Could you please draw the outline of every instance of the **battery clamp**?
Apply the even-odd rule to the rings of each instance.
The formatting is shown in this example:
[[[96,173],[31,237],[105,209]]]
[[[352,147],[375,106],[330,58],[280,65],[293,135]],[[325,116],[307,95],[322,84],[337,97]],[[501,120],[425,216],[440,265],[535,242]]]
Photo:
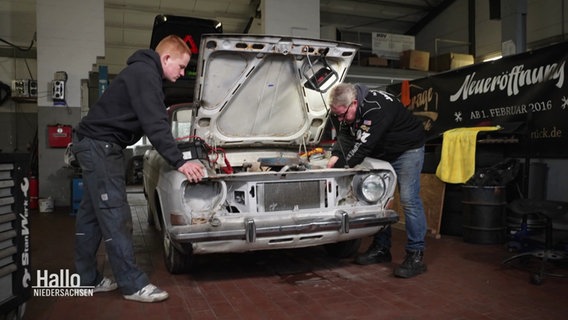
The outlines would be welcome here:
[[[182,152],[184,160],[192,160],[197,159],[206,161],[213,168],[217,168],[224,173],[228,174],[232,174],[234,171],[227,157],[224,149],[217,147],[212,147],[205,142],[202,138],[194,136],[189,136],[176,139],[179,141],[189,139],[188,141],[178,142],[178,147]],[[223,165],[219,162],[222,157],[223,161]]]

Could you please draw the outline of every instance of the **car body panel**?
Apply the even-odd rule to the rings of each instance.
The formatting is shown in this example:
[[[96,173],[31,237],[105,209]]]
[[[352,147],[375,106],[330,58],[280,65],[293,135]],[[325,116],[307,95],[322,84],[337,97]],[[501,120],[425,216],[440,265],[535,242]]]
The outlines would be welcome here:
[[[357,45],[327,41],[270,36],[245,36],[221,34],[204,36],[201,46],[200,62],[198,66],[198,82],[196,97],[200,109],[196,121],[196,130],[201,136],[213,139],[216,145],[223,146],[268,145],[272,144],[289,145],[313,144],[318,142],[325,127],[328,111],[326,103],[329,92],[306,89],[307,78],[303,75],[313,76],[317,71],[330,69],[330,84],[334,79],[342,81],[357,50]],[[245,116],[248,121],[234,121]]]
[[[166,242],[184,254],[199,254],[292,248],[339,243],[372,235],[385,226],[398,221],[398,214],[389,208],[396,185],[396,175],[391,165],[384,161],[368,158],[355,168],[326,168],[327,158],[324,151],[317,148],[329,115],[326,103],[331,85],[342,81],[357,50],[356,45],[331,41],[272,36],[230,35],[203,35],[198,65],[195,102],[170,107],[172,130],[186,159],[202,163],[207,169],[207,176],[199,183],[189,183],[183,175],[173,168],[153,149],[144,154],[144,188],[148,198],[149,213],[157,228],[162,230]]]

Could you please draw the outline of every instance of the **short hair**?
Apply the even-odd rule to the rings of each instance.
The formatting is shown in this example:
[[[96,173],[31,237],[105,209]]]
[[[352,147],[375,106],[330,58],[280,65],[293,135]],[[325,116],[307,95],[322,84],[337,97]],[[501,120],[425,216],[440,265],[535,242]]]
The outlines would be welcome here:
[[[355,100],[357,96],[357,92],[355,87],[356,86],[350,83],[341,83],[333,87],[330,93],[330,106],[334,107],[335,106],[339,106],[341,105],[346,106],[350,104]]]
[[[155,50],[161,57],[164,54],[168,53],[172,55],[181,56],[187,53],[191,58],[191,51],[187,44],[179,36],[175,35],[168,35],[161,40],[156,47]]]

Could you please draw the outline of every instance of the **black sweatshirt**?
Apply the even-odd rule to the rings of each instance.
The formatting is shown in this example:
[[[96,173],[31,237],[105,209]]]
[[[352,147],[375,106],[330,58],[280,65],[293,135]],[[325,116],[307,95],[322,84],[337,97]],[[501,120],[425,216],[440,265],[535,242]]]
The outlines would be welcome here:
[[[340,157],[334,167],[354,166],[362,162],[365,157],[370,157],[389,161],[393,161],[406,151],[424,146],[425,140],[425,134],[422,123],[407,109],[403,106],[397,98],[383,91],[371,90],[362,85],[355,85],[358,93],[357,97],[358,103],[355,121],[351,124],[341,124],[338,133],[338,142],[333,146],[332,155]]]
[[[164,101],[164,95],[162,87],[163,72],[159,56],[155,51],[148,49],[136,51],[127,61],[127,67],[120,72],[96,103],[91,107],[87,115],[81,120],[76,129],[78,135],[94,139],[118,144],[124,148],[137,142],[143,135],[147,136],[155,149],[174,167],[178,168],[185,162],[172,134]]]

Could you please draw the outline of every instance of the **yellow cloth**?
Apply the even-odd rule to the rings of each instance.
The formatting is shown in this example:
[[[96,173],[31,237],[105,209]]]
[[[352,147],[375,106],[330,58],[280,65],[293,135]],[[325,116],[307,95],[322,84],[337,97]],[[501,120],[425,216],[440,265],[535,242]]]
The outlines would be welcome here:
[[[444,132],[442,145],[441,158],[436,171],[436,176],[441,180],[448,183],[465,183],[468,179],[472,177],[475,172],[475,159],[477,139],[478,132],[483,131],[494,131],[502,128],[498,126],[483,126],[481,127],[470,127],[451,129]]]

